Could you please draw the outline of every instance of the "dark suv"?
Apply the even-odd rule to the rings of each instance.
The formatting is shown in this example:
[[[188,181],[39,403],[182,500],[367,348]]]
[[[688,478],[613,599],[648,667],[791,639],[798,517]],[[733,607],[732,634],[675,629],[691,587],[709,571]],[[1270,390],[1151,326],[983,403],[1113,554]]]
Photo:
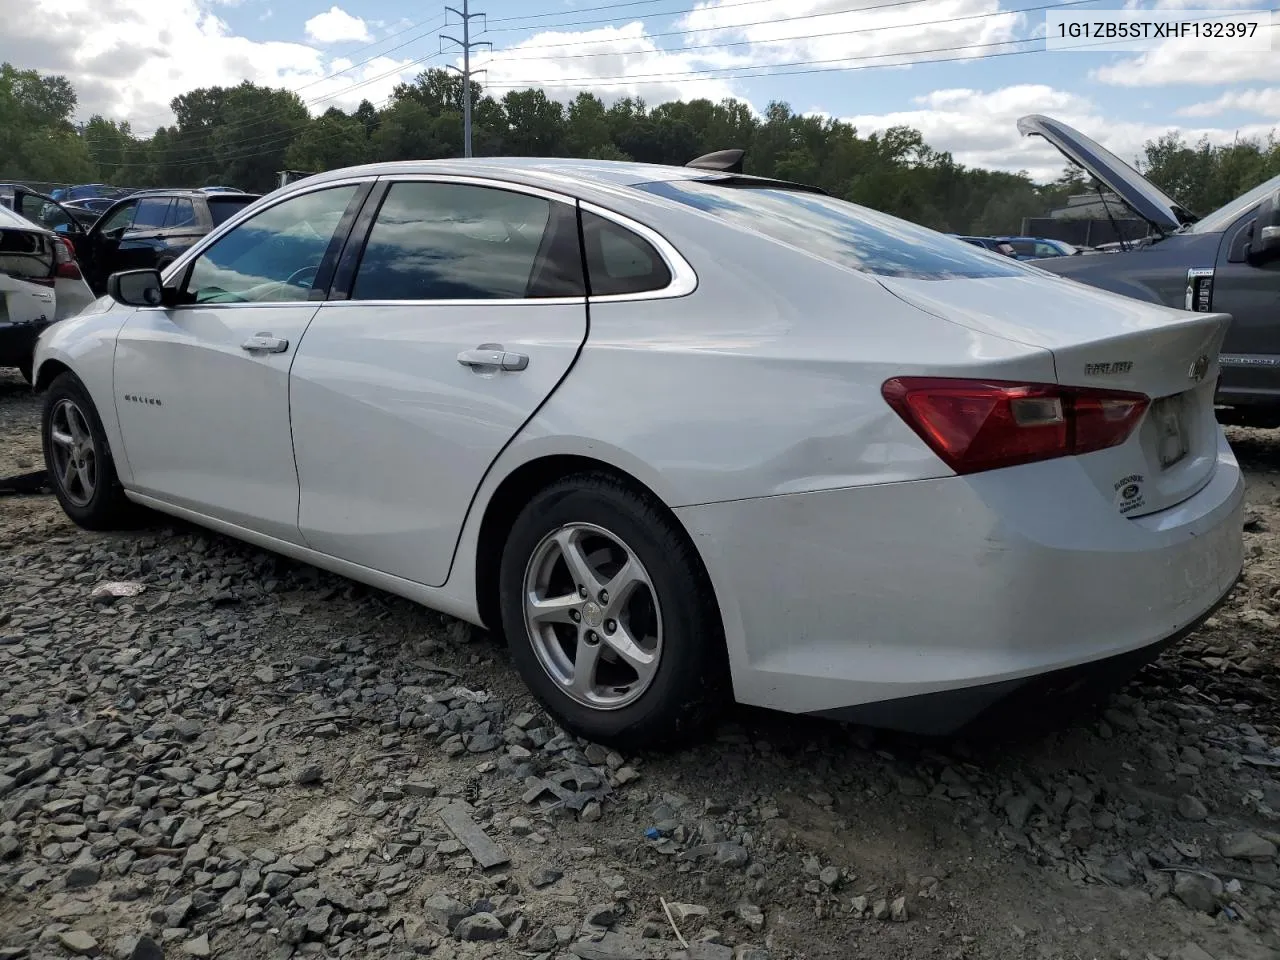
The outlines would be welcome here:
[[[1120,198],[1150,225],[1148,236],[1121,242],[1121,253],[1035,260],[1036,266],[1080,282],[1140,299],[1199,312],[1218,311],[1231,314],[1232,320],[1221,349],[1217,401],[1220,422],[1265,427],[1280,427],[1280,176],[1274,177],[1203,217],[1196,216],[1094,140],[1058,121],[1039,114],[1019,119],[1020,132],[1043,137]]]
[[[41,217],[45,224],[71,240],[84,277],[95,295],[104,295],[108,278],[113,272],[142,268],[163,269],[210,231],[258,199],[257,195],[238,193],[209,193],[196,189],[142,191],[120,199],[102,213],[91,226],[85,228],[73,214],[60,204],[49,200],[48,216]]]

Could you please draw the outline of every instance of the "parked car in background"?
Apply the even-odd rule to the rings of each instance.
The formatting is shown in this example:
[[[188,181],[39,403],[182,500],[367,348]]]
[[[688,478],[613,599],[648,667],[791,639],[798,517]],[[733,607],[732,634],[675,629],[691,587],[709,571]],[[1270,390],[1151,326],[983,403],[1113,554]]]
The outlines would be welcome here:
[[[729,694],[748,704],[924,731],[952,731],[1013,691],[1042,704],[1090,675],[1123,677],[1207,616],[1236,581],[1242,566],[1243,477],[1211,408],[1226,314],[1186,312],[1097,291],[808,187],[712,169],[558,158],[384,163],[332,171],[281,188],[180,255],[168,269],[118,272],[94,308],[42,335],[36,356],[45,456],[62,509],[83,527],[107,528],[141,503],[503,631],[524,681],[568,728],[591,739],[648,747],[699,728]]]
[[[1011,245],[995,238],[966,235],[948,234],[966,243],[1010,257],[1014,257],[1014,250]]]
[[[82,226],[87,227],[92,225],[105,210],[109,209],[116,201],[111,198],[89,198],[81,200],[69,201],[60,205]]]
[[[50,230],[7,208],[0,208],[0,366],[18,368],[25,378],[31,380],[33,350],[39,333],[55,321],[77,313],[94,300],[79,271],[69,244]]]
[[[1280,176],[1270,179],[1204,217],[1198,217],[1105,148],[1069,126],[1046,116],[1028,115],[1017,122],[1023,135],[1040,135],[1123,200],[1150,225],[1151,235],[1111,255],[1049,259],[1036,265],[1081,282],[1143,300],[1194,311],[1230,313],[1232,321],[1223,347],[1217,397],[1220,421],[1262,427],[1280,427]]]
[[[198,190],[154,190],[135,193],[114,202],[85,228],[64,205],[48,200],[48,210],[41,206],[40,222],[73,240],[80,266],[90,287],[97,296],[105,293],[107,277],[115,271],[145,267],[163,269],[204,235],[257,199],[257,195],[241,193],[208,193]]]
[[[80,184],[52,190],[49,195],[54,201],[61,202],[97,198],[117,198],[128,192],[120,188],[105,184],[96,183],[94,184]]]
[[[1021,260],[1031,260],[1078,255],[1080,251],[1074,246],[1063,241],[1045,238],[1017,236],[994,237],[997,242],[1007,244],[1013,249],[1015,258]]]

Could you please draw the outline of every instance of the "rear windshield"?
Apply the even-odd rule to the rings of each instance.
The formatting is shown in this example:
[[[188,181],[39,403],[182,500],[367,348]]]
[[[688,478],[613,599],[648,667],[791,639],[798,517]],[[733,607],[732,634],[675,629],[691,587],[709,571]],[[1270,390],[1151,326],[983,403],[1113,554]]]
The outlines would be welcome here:
[[[0,273],[23,279],[46,279],[53,275],[55,257],[52,238],[40,233],[22,230],[0,230]]]
[[[1024,275],[1028,269],[959,240],[906,221],[824,195],[776,187],[748,187],[717,185],[714,181],[685,181],[642,183],[637,188],[701,209],[737,226],[750,229],[843,266],[878,275],[931,280],[1015,276]]]
[[[213,195],[208,197],[208,205],[214,226],[220,225],[256,200],[258,197],[244,196],[223,196]]]

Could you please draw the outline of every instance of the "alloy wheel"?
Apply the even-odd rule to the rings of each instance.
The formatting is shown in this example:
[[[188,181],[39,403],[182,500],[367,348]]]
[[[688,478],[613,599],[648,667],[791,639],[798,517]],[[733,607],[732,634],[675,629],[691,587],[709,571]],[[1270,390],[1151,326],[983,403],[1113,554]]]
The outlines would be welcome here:
[[[87,506],[93,498],[98,482],[98,463],[91,430],[87,416],[73,400],[63,398],[54,406],[49,422],[54,478],[67,500],[78,507]]]
[[[660,605],[649,574],[632,549],[619,536],[595,524],[569,523],[547,534],[533,551],[524,575],[524,614],[529,637],[540,665],[565,694],[588,708],[616,711],[633,703],[653,684],[662,656],[663,632]]]

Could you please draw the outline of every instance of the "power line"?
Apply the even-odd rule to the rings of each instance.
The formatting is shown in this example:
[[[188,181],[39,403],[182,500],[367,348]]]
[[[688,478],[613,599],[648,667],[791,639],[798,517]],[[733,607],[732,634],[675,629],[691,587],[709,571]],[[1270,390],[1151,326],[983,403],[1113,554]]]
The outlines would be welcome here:
[[[604,56],[624,56],[630,54],[672,54],[697,50],[744,46],[758,46],[789,43],[800,40],[819,39],[892,30],[911,29],[993,17],[997,17],[1095,3],[1099,0],[1065,0],[1012,11],[999,11],[966,15],[936,20],[849,29],[768,39],[751,39],[700,44],[640,51],[605,51],[577,54],[557,54],[554,59],[579,59]],[[556,49],[562,46],[583,45],[582,41],[573,43],[530,46],[519,45],[495,51],[487,64],[506,63],[527,60],[543,60],[549,57],[507,57],[505,53],[544,49]],[[649,34],[642,38],[622,38],[585,42],[586,44],[603,43],[621,43],[636,39],[647,39],[671,34]],[[767,23],[781,22],[776,20]]]

